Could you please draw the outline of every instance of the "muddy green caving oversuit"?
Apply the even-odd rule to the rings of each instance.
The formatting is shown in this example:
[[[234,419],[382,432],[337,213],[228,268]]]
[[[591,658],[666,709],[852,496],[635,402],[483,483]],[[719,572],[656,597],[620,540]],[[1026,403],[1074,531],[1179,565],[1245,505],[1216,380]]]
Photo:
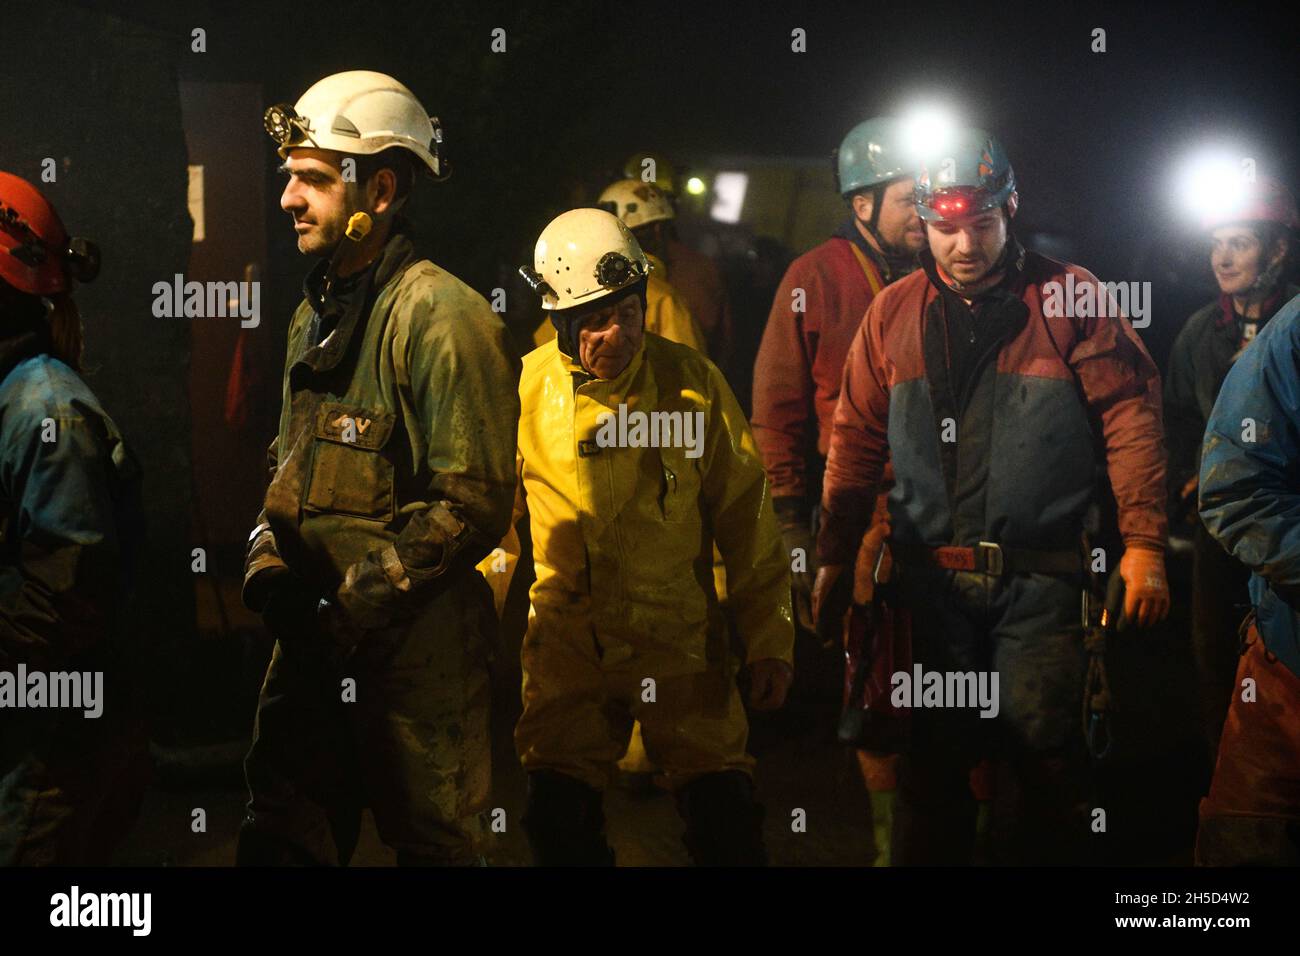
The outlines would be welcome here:
[[[259,701],[254,741],[245,763],[251,797],[241,832],[241,864],[346,863],[356,843],[362,806],[371,807],[380,836],[403,864],[469,864],[479,860],[490,773],[488,659],[495,628],[490,591],[473,567],[506,532],[513,502],[517,364],[508,355],[505,328],[480,295],[415,252],[409,238],[399,229],[370,268],[322,293],[326,262],[314,269],[290,327],[279,434],[269,450],[272,480],[248,551],[244,603],[264,613],[277,641]],[[345,678],[356,682],[346,702]]]

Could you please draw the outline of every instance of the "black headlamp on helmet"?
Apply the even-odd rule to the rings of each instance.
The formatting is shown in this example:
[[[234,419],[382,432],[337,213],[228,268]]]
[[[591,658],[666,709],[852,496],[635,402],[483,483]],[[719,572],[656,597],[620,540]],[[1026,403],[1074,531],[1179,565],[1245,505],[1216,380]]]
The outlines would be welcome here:
[[[647,275],[642,263],[631,259],[619,252],[612,251],[604,254],[598,262],[595,271],[595,278],[603,288],[617,289]]]
[[[265,130],[281,149],[307,142],[312,142],[310,121],[298,114],[291,104],[281,103],[267,108],[263,118]]]

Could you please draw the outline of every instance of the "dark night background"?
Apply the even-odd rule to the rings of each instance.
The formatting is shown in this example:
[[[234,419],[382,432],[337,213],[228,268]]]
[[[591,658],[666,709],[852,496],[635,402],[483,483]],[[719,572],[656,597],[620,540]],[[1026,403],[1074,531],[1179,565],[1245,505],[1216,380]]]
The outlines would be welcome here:
[[[939,99],[1003,138],[1020,181],[1019,233],[1038,236],[1105,279],[1152,281],[1156,308],[1144,338],[1160,363],[1185,317],[1213,294],[1205,248],[1174,209],[1174,173],[1180,159],[1199,144],[1226,140],[1295,190],[1299,155],[1297,32],[1284,8],[1192,3],[1146,6],[881,3],[696,4],[307,2],[162,4],[15,0],[6,4],[5,54],[0,60],[0,167],[39,183],[42,159],[56,158],[58,182],[41,184],[73,233],[92,236],[104,248],[104,274],[77,294],[87,326],[87,377],[145,462],[151,545],[142,619],[158,643],[155,714],[163,786],[212,786],[230,822],[238,815],[237,766],[267,648],[255,620],[236,606],[242,547],[258,508],[264,448],[275,432],[285,329],[309,264],[297,254],[260,113],[337,70],[376,69],[397,76],[442,120],[452,179],[419,187],[410,212],[433,259],[485,294],[502,285],[510,292],[506,318],[522,349],[540,316],[510,276],[550,217],[593,198],[636,149],[664,152],[689,170],[774,167],[806,172],[827,215],[813,242],[837,225],[828,156],[848,128],[866,116],[900,110],[918,99]],[[1132,688],[1129,720],[1147,736],[1124,757],[1137,769],[1119,788],[1145,787],[1122,861],[1179,860],[1189,836],[1203,773],[1194,751],[1186,642],[1175,620],[1166,635],[1132,651],[1133,680],[1159,673],[1165,689]],[[256,263],[262,280],[262,323],[239,343],[236,320],[154,319],[152,285],[174,274],[233,281],[246,263]],[[788,714],[755,722],[754,752],[804,738],[832,754],[823,718],[837,706],[830,664],[813,662]],[[830,756],[822,803],[851,828],[864,803],[851,770]],[[205,242],[191,245],[185,169],[198,155],[209,172]],[[133,859],[225,862],[216,851],[185,849],[145,832]],[[224,417],[224,392],[237,346],[249,364],[243,418]],[[512,787],[507,712],[500,716],[501,786]],[[830,862],[798,847],[777,846],[774,855],[790,862]],[[211,572],[200,580],[191,571],[191,548],[208,548]],[[760,330],[766,306],[737,311],[737,323]],[[215,747],[202,760],[183,756],[180,743]],[[490,53],[491,30],[506,29],[507,52]],[[206,53],[191,52],[191,29],[206,30]],[[1096,27],[1106,29],[1107,53],[1089,50]],[[790,51],[794,28],[806,30],[807,53]],[[692,235],[706,238],[712,226],[700,215]]]

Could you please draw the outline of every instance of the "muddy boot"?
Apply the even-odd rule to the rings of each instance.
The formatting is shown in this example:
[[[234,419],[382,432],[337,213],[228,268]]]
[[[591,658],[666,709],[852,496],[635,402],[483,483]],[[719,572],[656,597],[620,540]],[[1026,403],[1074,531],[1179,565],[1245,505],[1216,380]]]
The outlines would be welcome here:
[[[614,852],[605,838],[602,793],[576,779],[555,771],[544,770],[529,773],[526,807],[521,821],[533,852],[535,866],[613,866],[615,861]]]
[[[738,770],[705,774],[682,787],[677,796],[678,810],[687,825],[683,840],[696,866],[764,866],[768,863],[762,836],[763,807],[755,800],[753,783],[748,775]]]

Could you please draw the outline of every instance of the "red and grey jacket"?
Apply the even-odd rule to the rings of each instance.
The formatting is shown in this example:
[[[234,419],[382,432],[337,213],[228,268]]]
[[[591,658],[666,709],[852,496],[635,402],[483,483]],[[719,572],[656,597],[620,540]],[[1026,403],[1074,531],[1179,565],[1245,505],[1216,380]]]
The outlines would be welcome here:
[[[865,256],[849,239],[835,236],[812,249],[792,262],[775,296],[755,364],[754,375],[752,429],[769,477],[773,499],[808,497],[807,462],[814,454],[826,457],[845,359],[864,313],[885,282],[877,265]]]
[[[850,349],[834,421],[824,486],[818,556],[822,563],[850,565],[870,519],[885,460],[892,460],[896,481],[889,500],[893,542],[903,547],[972,546],[983,540],[1014,548],[1054,551],[1077,548],[1084,517],[1095,493],[1097,465],[1105,464],[1118,506],[1119,529],[1125,542],[1164,549],[1167,530],[1164,503],[1165,462],[1158,371],[1126,318],[1049,316],[1044,314],[1045,286],[1073,274],[1075,287],[1098,280],[1083,268],[1026,252],[993,302],[982,306],[979,320],[1002,323],[1002,333],[983,354],[974,355],[961,396],[953,386],[945,306],[928,252],[922,255],[927,267],[884,289],[871,305]]]

